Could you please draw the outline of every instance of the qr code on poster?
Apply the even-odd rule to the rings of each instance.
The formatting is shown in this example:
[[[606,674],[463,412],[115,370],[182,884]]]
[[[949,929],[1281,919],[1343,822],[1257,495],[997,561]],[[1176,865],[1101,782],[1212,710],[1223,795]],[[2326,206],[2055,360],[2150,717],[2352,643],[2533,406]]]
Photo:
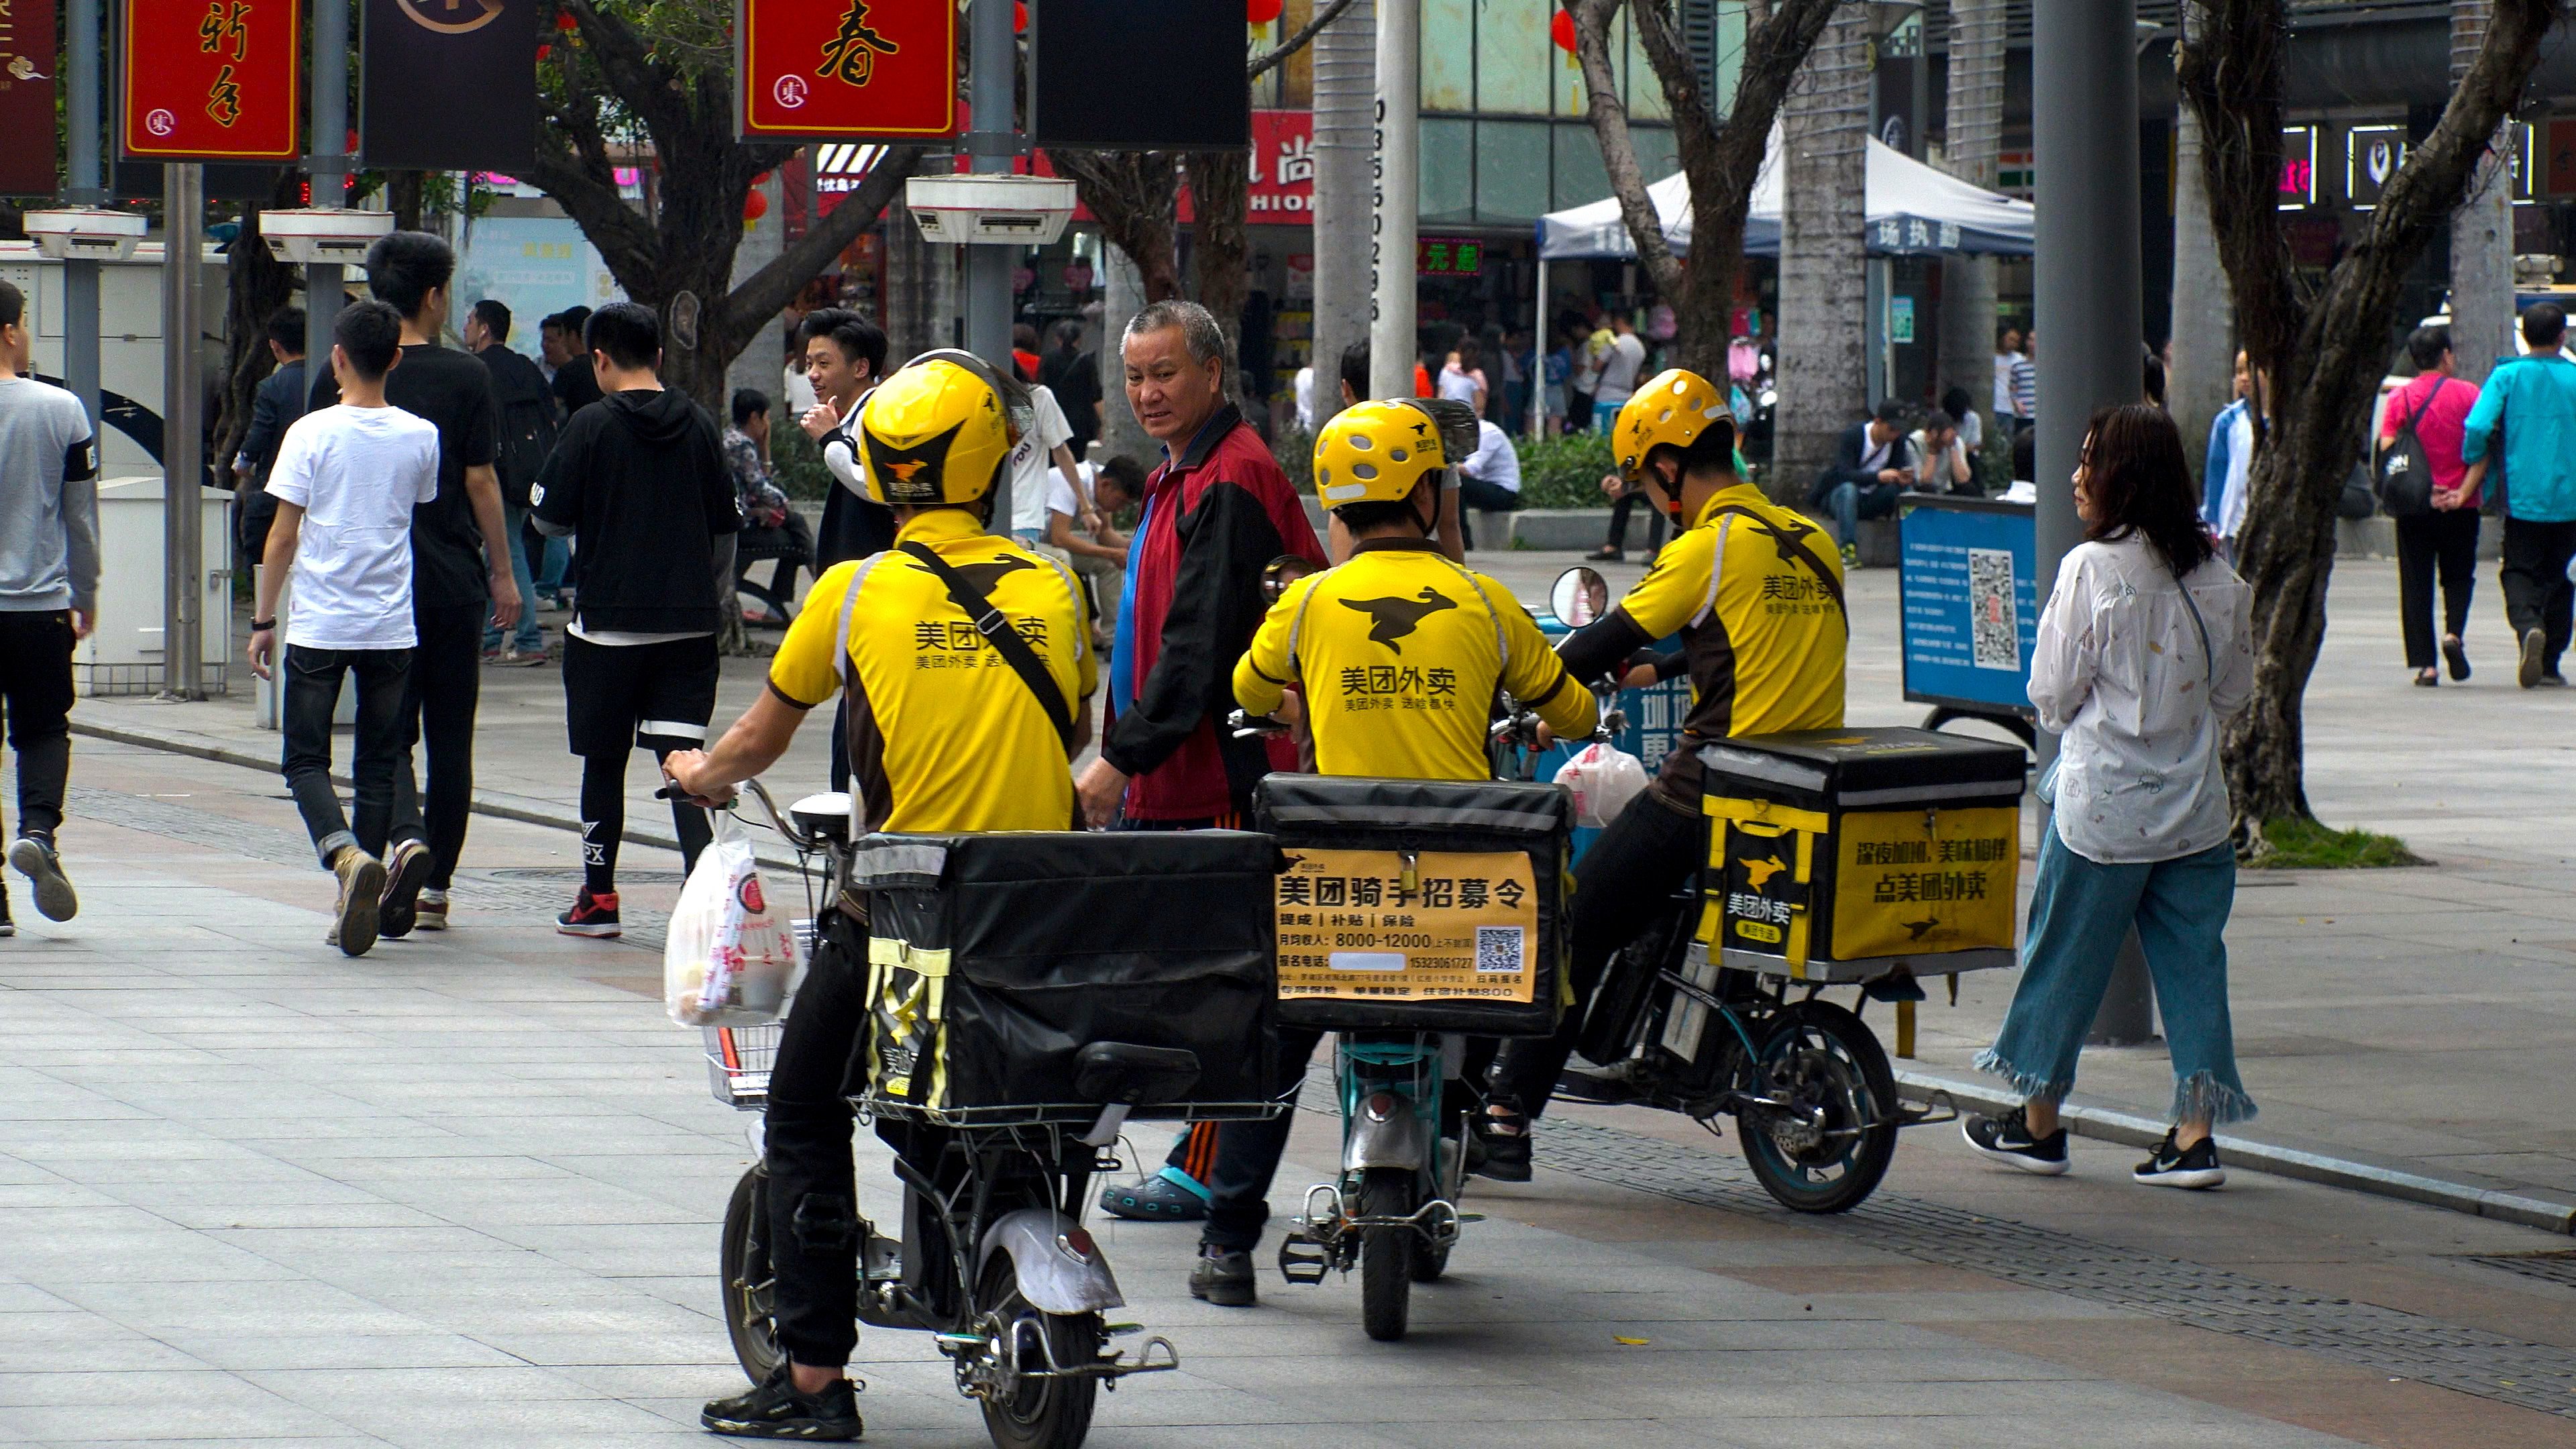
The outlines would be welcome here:
[[[1524,968],[1524,928],[1517,926],[1476,928],[1476,968],[1479,973],[1517,973]]]
[[[1972,662],[1976,668],[2017,671],[2021,668],[2013,557],[2008,549],[1969,549],[1968,556]]]

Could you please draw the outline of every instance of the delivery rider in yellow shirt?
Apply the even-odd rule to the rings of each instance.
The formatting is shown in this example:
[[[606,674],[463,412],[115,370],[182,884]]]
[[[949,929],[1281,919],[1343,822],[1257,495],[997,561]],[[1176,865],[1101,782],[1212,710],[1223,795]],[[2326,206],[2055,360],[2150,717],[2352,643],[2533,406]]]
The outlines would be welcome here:
[[[1677,532],[1619,606],[1564,641],[1558,655],[1573,678],[1585,682],[1624,668],[1633,651],[1677,632],[1695,696],[1680,739],[1664,760],[1658,778],[1604,832],[1576,865],[1570,973],[1578,1002],[1589,999],[1608,960],[1646,925],[1704,855],[1698,751],[1705,744],[1735,736],[1842,727],[1848,633],[1840,556],[1832,541],[1800,513],[1772,502],[1737,471],[1733,420],[1722,391],[1695,373],[1674,368],[1640,388],[1620,410],[1611,435],[1617,466],[1673,518]],[[1580,1011],[1568,1014],[1556,1036],[1509,1042],[1494,1067],[1483,1175],[1525,1182],[1529,1175],[1529,1120],[1543,1110],[1581,1030]]]
[[[1490,778],[1486,741],[1498,689],[1535,712],[1560,735],[1582,737],[1596,728],[1596,700],[1568,675],[1529,615],[1500,583],[1450,560],[1432,540],[1448,460],[1429,414],[1405,402],[1361,402],[1339,413],[1318,438],[1315,450],[1316,491],[1354,541],[1347,563],[1300,579],[1271,608],[1232,677],[1235,699],[1249,715],[1279,710],[1290,689],[1301,691],[1320,774],[1464,781]],[[1247,1306],[1256,1301],[1251,1257],[1267,1217],[1266,1194],[1290,1126],[1285,1118],[1219,1123],[1201,1251],[1189,1284],[1194,1295],[1220,1305]],[[1290,1080],[1301,1080],[1319,1032],[1282,1027],[1280,1062]]]
[[[1069,759],[1085,746],[1096,667],[1083,591],[1064,566],[987,529],[995,480],[1008,465],[1025,396],[972,354],[940,350],[915,359],[869,395],[856,425],[869,497],[893,508],[899,529],[893,549],[824,572],[773,660],[766,691],[711,750],[671,754],[665,767],[680,790],[711,804],[779,760],[808,712],[842,694],[859,828],[865,831],[946,832],[1072,829],[1077,821]],[[701,1424],[721,1434],[833,1441],[857,1439],[862,1428],[845,1368],[856,1342],[857,1234],[851,1112],[841,1088],[866,1010],[867,928],[845,897],[818,924],[820,938],[786,1024],[769,1084],[764,1140],[778,1338],[786,1354],[773,1377],[747,1393],[706,1405]],[[1026,677],[953,595],[952,576],[983,596],[1035,657]]]

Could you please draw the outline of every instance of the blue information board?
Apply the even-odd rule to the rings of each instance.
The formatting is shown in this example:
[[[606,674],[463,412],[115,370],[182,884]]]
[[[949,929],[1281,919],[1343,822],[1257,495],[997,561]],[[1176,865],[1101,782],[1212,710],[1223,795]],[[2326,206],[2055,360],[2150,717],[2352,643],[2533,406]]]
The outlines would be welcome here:
[[[2027,688],[2040,601],[2036,593],[2034,506],[1991,499],[1908,495],[1899,501],[1902,672],[1906,699],[1978,712],[2030,716]]]

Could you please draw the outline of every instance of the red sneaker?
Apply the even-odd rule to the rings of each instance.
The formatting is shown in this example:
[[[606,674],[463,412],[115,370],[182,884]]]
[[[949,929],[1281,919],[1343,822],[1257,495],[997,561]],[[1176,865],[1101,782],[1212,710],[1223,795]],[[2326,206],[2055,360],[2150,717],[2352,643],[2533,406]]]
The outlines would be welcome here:
[[[599,938],[612,938],[622,935],[616,892],[594,895],[586,886],[581,889],[573,906],[557,918],[557,930],[562,934]]]

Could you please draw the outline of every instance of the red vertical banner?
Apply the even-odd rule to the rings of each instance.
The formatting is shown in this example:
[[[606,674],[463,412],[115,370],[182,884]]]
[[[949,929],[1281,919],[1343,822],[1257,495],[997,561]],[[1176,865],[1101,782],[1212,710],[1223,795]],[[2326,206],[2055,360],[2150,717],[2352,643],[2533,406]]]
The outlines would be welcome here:
[[[123,82],[122,149],[126,158],[159,161],[234,160],[294,161],[299,155],[301,0],[125,0],[119,46]]]
[[[55,86],[59,60],[53,4],[48,0],[20,0],[17,4],[0,3],[0,135],[22,138],[19,142],[0,148],[0,194],[51,196],[57,187]]]
[[[957,6],[939,0],[738,0],[735,25],[737,126],[739,138],[833,140],[946,136],[957,131]]]

